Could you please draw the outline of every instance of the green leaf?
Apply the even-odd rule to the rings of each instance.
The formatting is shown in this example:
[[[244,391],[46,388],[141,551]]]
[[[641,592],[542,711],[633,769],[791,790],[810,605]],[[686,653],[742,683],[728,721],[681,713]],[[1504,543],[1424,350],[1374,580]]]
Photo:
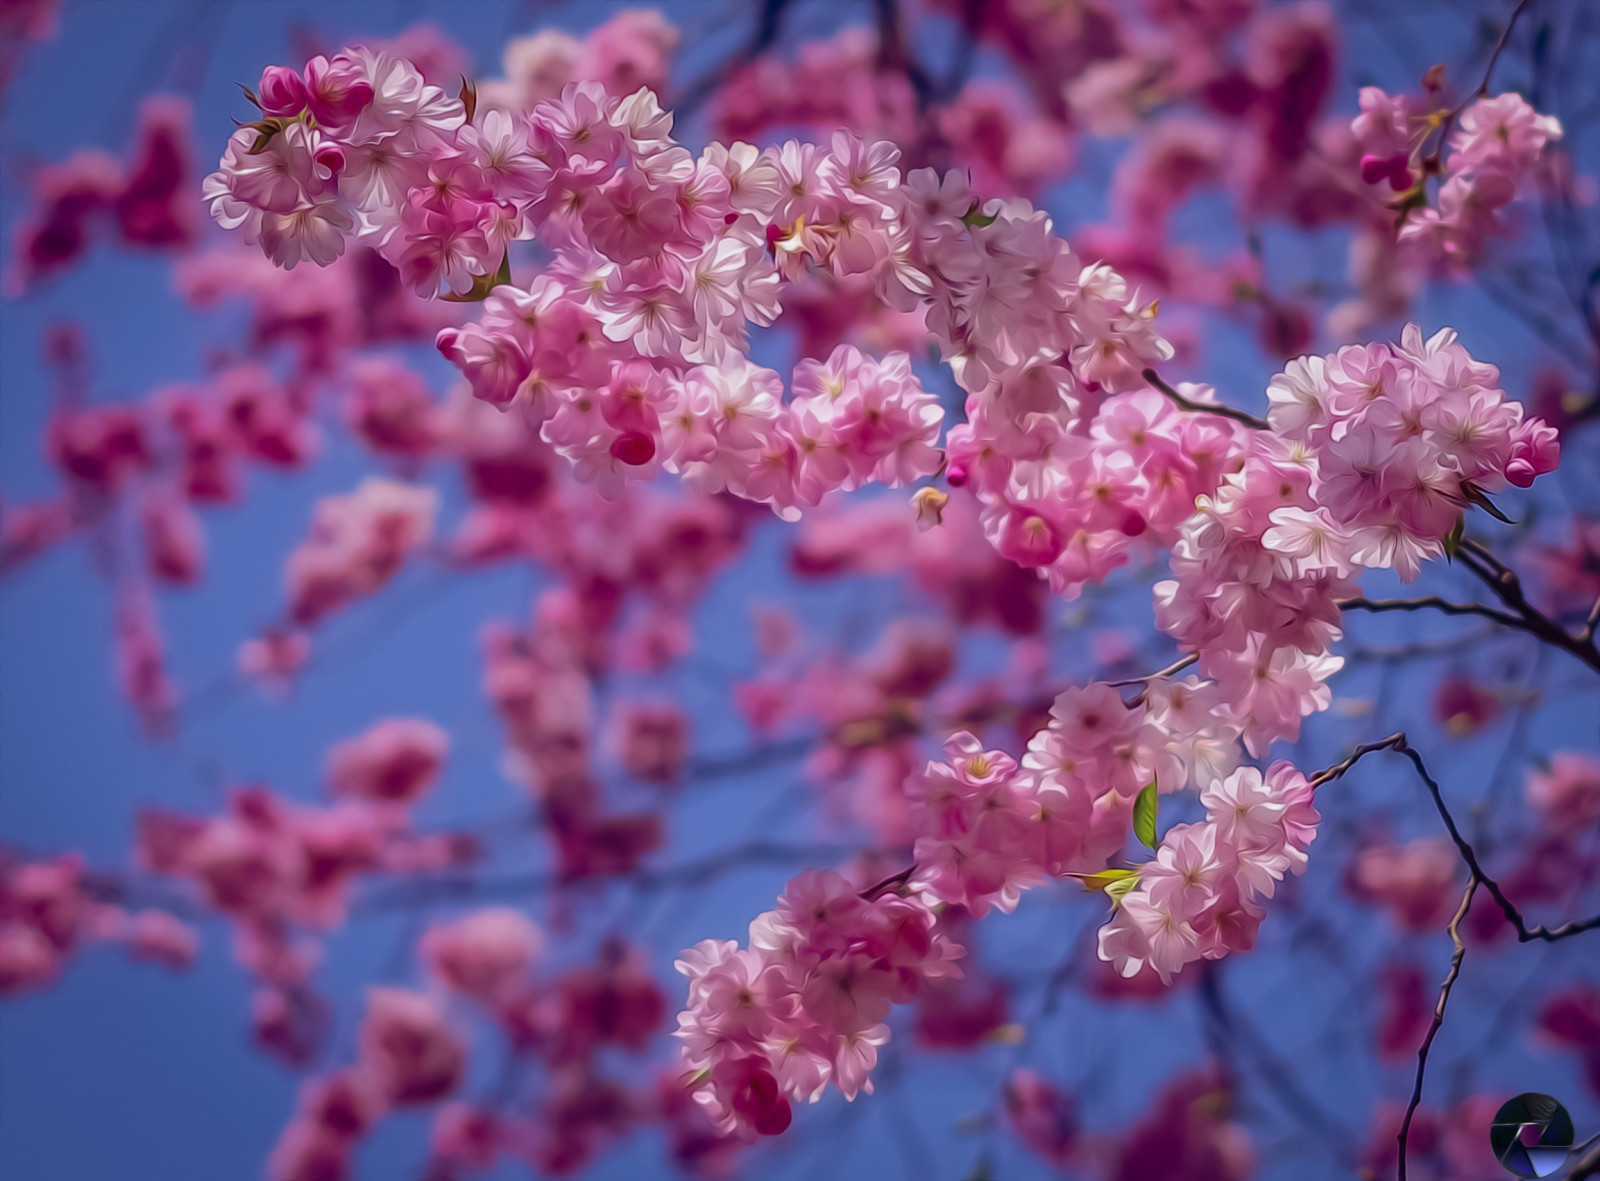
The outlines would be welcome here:
[[[1130,878],[1138,878],[1139,870],[1132,868],[1111,868],[1106,870],[1091,874],[1074,873],[1067,875],[1078,879],[1088,892],[1111,892],[1116,884]]]
[[[1133,811],[1133,827],[1136,837],[1147,847],[1154,851],[1158,846],[1156,831],[1158,806],[1156,781],[1152,781],[1141,790],[1135,801]]]
[[[1463,515],[1458,520],[1443,540],[1444,549],[1447,561],[1453,560],[1454,556],[1460,551],[1464,538],[1465,519]]]
[[[970,228],[983,228],[993,224],[998,218],[998,214],[988,215],[981,212],[981,203],[976,201],[962,218],[963,223]]]
[[[294,120],[273,117],[242,125],[254,129],[259,133],[255,142],[247,154],[253,156],[264,152],[274,137]]]
[[[1469,502],[1483,509],[1500,522],[1507,524],[1516,524],[1512,519],[1506,516],[1492,501],[1485,492],[1470,481],[1463,480],[1461,484],[1461,492]]]
[[[497,271],[492,276],[486,275],[476,276],[470,289],[464,293],[449,293],[439,296],[441,300],[451,302],[482,302],[496,287],[510,283],[509,255],[505,254]]]
[[[1123,897],[1137,887],[1139,883],[1138,875],[1130,877],[1123,878],[1109,884],[1106,888],[1106,892],[1111,901],[1114,910],[1119,906]]]

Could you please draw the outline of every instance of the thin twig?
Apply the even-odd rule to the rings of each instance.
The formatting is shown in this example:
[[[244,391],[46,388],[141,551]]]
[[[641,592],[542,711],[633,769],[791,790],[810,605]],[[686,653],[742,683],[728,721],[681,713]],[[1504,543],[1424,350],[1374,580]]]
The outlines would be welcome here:
[[[1153,673],[1117,681],[1107,682],[1110,687],[1126,687],[1134,685],[1146,685],[1150,681],[1168,678],[1198,663],[1199,653],[1191,653],[1163,669]]]
[[[1257,430],[1269,430],[1269,424],[1264,420],[1248,413],[1225,405],[1196,402],[1184,396],[1165,382],[1153,368],[1145,368],[1141,374],[1147,382],[1185,411],[1207,413],[1228,418]]]
[[[1374,613],[1405,611],[1435,610],[1443,614],[1454,616],[1475,615],[1490,619],[1504,626],[1528,631],[1527,625],[1520,618],[1486,605],[1454,603],[1437,596],[1426,596],[1415,599],[1397,599],[1375,600],[1359,597],[1340,600],[1335,603],[1342,610],[1358,610]]]
[[[1312,777],[1309,781],[1314,789],[1340,778],[1366,755],[1386,750],[1407,758],[1429,792],[1452,840],[1475,881],[1486,889],[1517,932],[1519,942],[1542,941],[1552,943],[1591,930],[1600,929],[1600,914],[1581,920],[1573,920],[1552,929],[1542,924],[1530,926],[1496,881],[1484,870],[1474,847],[1462,834],[1444,799],[1440,786],[1428,770],[1421,756],[1408,745],[1405,732],[1398,732],[1382,740],[1359,747],[1347,758]]]
[[[1447,929],[1454,948],[1449,969],[1442,984],[1430,1027],[1418,1052],[1418,1060],[1413,1089],[1398,1135],[1399,1158],[1398,1181],[1406,1181],[1408,1139],[1414,1115],[1420,1103],[1429,1053],[1436,1037],[1443,1024],[1445,1012],[1452,990],[1459,976],[1466,949],[1459,928],[1469,909],[1480,880],[1474,877],[1468,884],[1458,909]]]
[[[1572,655],[1596,671],[1600,673],[1600,649],[1596,645],[1593,629],[1587,627],[1582,635],[1574,635],[1550,617],[1532,606],[1527,600],[1519,578],[1515,571],[1483,545],[1473,539],[1464,539],[1456,554],[1462,565],[1492,591],[1520,622],[1515,626]]]
[[[913,864],[885,878],[861,891],[859,896],[864,900],[873,901],[887,893],[898,889],[907,883],[916,870],[916,866]]]

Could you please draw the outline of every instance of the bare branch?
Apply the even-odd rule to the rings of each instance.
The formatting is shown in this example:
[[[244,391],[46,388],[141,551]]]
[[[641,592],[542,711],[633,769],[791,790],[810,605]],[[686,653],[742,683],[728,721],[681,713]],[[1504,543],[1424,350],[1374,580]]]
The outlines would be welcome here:
[[[1264,420],[1246,412],[1223,405],[1197,402],[1185,397],[1165,382],[1153,368],[1145,368],[1141,374],[1147,382],[1182,409],[1190,412],[1207,413],[1229,418],[1255,430],[1269,430],[1269,424]]]
[[[1600,649],[1596,646],[1593,628],[1588,626],[1581,635],[1574,635],[1561,625],[1532,606],[1527,600],[1519,578],[1515,571],[1479,542],[1466,538],[1457,553],[1462,565],[1492,591],[1520,622],[1515,625],[1553,646],[1571,654],[1595,671],[1600,673]]]
[[[1146,685],[1151,681],[1170,677],[1198,663],[1199,653],[1192,653],[1154,673],[1132,678],[1106,683],[1111,687],[1125,687],[1135,685]]]
[[[1358,610],[1374,613],[1432,610],[1451,616],[1475,615],[1490,619],[1506,627],[1527,630],[1527,625],[1517,617],[1486,605],[1454,603],[1437,596],[1427,596],[1415,599],[1397,599],[1373,600],[1362,597],[1340,600],[1335,604],[1342,610]]]
[[[1600,929],[1600,914],[1581,920],[1573,920],[1554,928],[1538,925],[1530,926],[1496,881],[1484,870],[1474,847],[1462,834],[1443,797],[1441,788],[1428,770],[1420,755],[1408,745],[1404,732],[1398,732],[1382,740],[1359,747],[1347,758],[1312,777],[1309,781],[1313,788],[1318,788],[1341,777],[1366,755],[1387,749],[1409,760],[1429,792],[1452,841],[1468,867],[1473,880],[1485,888],[1516,931],[1520,942],[1542,941],[1552,943],[1591,930]]]
[[[1448,930],[1454,948],[1449,969],[1443,982],[1430,1027],[1418,1052],[1418,1061],[1413,1090],[1398,1135],[1399,1156],[1398,1181],[1406,1181],[1408,1139],[1414,1115],[1420,1104],[1429,1052],[1436,1037],[1443,1024],[1445,1012],[1453,987],[1459,976],[1466,949],[1458,928],[1468,912],[1479,882],[1477,877],[1470,880]]]

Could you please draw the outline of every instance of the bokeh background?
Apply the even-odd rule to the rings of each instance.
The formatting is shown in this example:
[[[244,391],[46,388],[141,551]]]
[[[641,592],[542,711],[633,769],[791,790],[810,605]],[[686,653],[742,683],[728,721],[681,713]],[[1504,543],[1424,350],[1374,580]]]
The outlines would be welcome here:
[[[253,472],[244,502],[209,513],[208,575],[196,589],[161,593],[171,672],[185,693],[176,736],[153,742],[143,734],[111,678],[111,598],[88,546],[64,544],[0,581],[0,835],[34,852],[80,849],[93,866],[127,866],[136,810],[151,803],[202,813],[218,808],[228,784],[263,781],[292,798],[319,799],[325,750],[386,714],[430,717],[453,736],[444,780],[418,815],[425,827],[486,826],[515,813],[522,793],[503,775],[501,731],[482,694],[478,632],[487,618],[524,619],[543,575],[522,565],[457,576],[418,567],[323,631],[309,671],[286,699],[268,703],[231,673],[234,649],[280,610],[282,560],[303,535],[318,497],[351,489],[374,464],[346,435],[330,430],[315,465],[292,477]],[[1018,912],[981,925],[984,962],[1012,982],[1011,1013],[1027,1040],[957,1056],[919,1049],[902,1021],[881,1068],[878,1096],[803,1109],[790,1136],[745,1158],[743,1176],[937,1179],[1052,1176],[994,1117],[1004,1077],[1026,1063],[1077,1093],[1083,1126],[1115,1133],[1139,1120],[1173,1070],[1228,1053],[1238,1074],[1237,1108],[1268,1178],[1354,1177],[1380,1102],[1408,1093],[1413,1061],[1378,1062],[1373,1051],[1379,964],[1417,964],[1432,990],[1449,959],[1446,938],[1407,934],[1345,892],[1343,872],[1361,835],[1381,828],[1402,839],[1437,833],[1437,819],[1402,763],[1375,758],[1336,787],[1307,877],[1267,921],[1258,953],[1230,958],[1209,1002],[1192,981],[1159,1000],[1108,1003],[1093,995],[1092,935],[1104,902],[1064,885],[1033,891]],[[0,1007],[0,1175],[18,1181],[211,1181],[255,1177],[292,1110],[299,1079],[249,1047],[245,981],[221,924],[212,925],[193,971],[174,975],[92,947],[51,988]],[[0,228],[8,244],[28,204],[33,169],[84,145],[124,151],[143,95],[170,91],[190,96],[201,168],[209,168],[244,109],[236,86],[269,64],[431,22],[493,74],[506,40],[549,26],[584,32],[615,14],[613,3],[394,2],[270,0],[65,0],[54,37],[26,47],[0,109]],[[1325,766],[1350,745],[1404,728],[1428,757],[1460,815],[1482,799],[1514,843],[1525,776],[1539,752],[1600,749],[1600,683],[1573,660],[1462,621],[1404,615],[1353,620],[1334,710],[1311,720],[1293,757],[1301,767]],[[58,481],[41,450],[53,403],[39,345],[51,325],[72,320],[88,334],[96,400],[136,398],[159,386],[204,378],[210,353],[240,335],[238,309],[196,315],[174,292],[170,258],[101,248],[68,274],[0,308],[0,491],[9,502],[49,496]],[[896,576],[800,581],[787,565],[795,527],[757,517],[746,550],[697,606],[694,653],[663,678],[606,690],[670,694],[691,710],[696,751],[737,752],[753,739],[729,701],[731,684],[757,668],[750,605],[777,604],[797,614],[811,643],[867,650],[892,620],[936,614],[936,606]],[[1543,996],[1600,975],[1600,939],[1470,957],[1429,1077],[1429,1102],[1540,1089],[1564,1099],[1584,1135],[1600,1129],[1600,1102],[1577,1057],[1539,1043],[1530,1022]],[[739,867],[693,889],[643,891],[620,885],[516,900],[552,929],[555,962],[586,959],[607,931],[621,931],[647,952],[674,1008],[682,994],[672,954],[702,937],[739,938],[799,864]],[[758,837],[867,845],[791,761],[683,790],[670,805],[670,844],[653,863],[678,865]],[[1343,3],[1336,111],[1354,114],[1357,84],[1406,88],[1432,62],[1477,63],[1502,5]],[[1169,651],[1149,627],[1149,568],[1133,567],[1076,603],[1052,602],[1049,641],[1060,680],[1158,668]],[[336,1008],[331,1062],[348,1055],[365,985],[418,979],[412,946],[429,914],[402,910],[360,916],[331,939],[316,979]],[[1528,325],[1468,283],[1430,285],[1414,306],[1425,331],[1452,324],[1475,356],[1500,366],[1512,396],[1528,396],[1536,370],[1564,363]],[[1250,325],[1173,306],[1191,341],[1176,375],[1214,383],[1231,404],[1258,410],[1277,360],[1264,354]],[[658,6],[682,33],[674,77],[690,78],[737,51],[755,18],[752,4],[699,0]],[[1042,196],[1064,237],[1109,217],[1110,174],[1128,141],[1080,139],[1074,168]],[[1600,493],[1597,440],[1575,437],[1538,503],[1534,533],[1557,540]],[[1263,228],[1260,247],[1282,286],[1343,275],[1345,235]],[[1441,726],[1430,700],[1440,678],[1461,671],[1504,694],[1504,716],[1467,736]],[[362,1178],[413,1178],[425,1153],[425,1116],[386,1119],[359,1157]],[[1243,233],[1221,194],[1200,193],[1178,211],[1173,235],[1208,252],[1236,251]],[[607,1150],[584,1174],[601,1179],[670,1175],[659,1136],[648,1129]],[[871,19],[871,6],[821,0],[796,6],[784,31],[790,46]],[[975,678],[1006,667],[1006,643],[982,632],[963,637],[961,675]],[[493,843],[497,867],[537,870],[548,857],[539,841]],[[954,52],[958,31],[934,18],[916,24],[930,59]],[[429,350],[413,357],[441,395],[454,374]],[[642,1079],[673,1053],[665,1035],[648,1058],[618,1060]],[[473,1086],[490,1085],[493,1038],[478,1037]],[[759,348],[785,370],[794,344],[778,331]],[[1433,645],[1433,655],[1400,664],[1381,657],[1399,644]],[[1076,960],[1049,1013],[1040,1011],[1051,974]],[[709,134],[703,113],[676,129],[693,149]],[[462,511],[463,491],[444,479],[443,522]],[[1581,168],[1593,126],[1567,127]],[[954,392],[948,374],[924,367],[929,387]],[[1429,587],[1471,593],[1450,570]],[[983,55],[974,71],[1003,75],[1005,62]],[[1532,496],[1506,505],[1526,520]]]

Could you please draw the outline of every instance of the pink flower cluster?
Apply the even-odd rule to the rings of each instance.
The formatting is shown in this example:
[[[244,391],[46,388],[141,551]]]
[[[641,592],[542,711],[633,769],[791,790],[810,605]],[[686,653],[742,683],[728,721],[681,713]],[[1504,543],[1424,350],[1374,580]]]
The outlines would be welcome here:
[[[970,486],[982,502],[985,533],[1004,557],[1048,572],[1053,589],[1070,594],[1127,561],[1135,537],[1163,545],[1192,508],[1195,495],[1213,488],[1227,461],[1234,428],[1220,421],[1185,419],[1143,384],[1142,368],[1172,356],[1172,349],[1154,330],[1155,306],[1142,304],[1116,272],[1103,265],[1082,266],[1063,240],[1052,235],[1050,218],[1021,201],[991,201],[978,209],[962,177],[922,170],[907,178],[907,215],[914,231],[910,259],[929,282],[927,325],[968,396],[965,423],[949,430],[949,483]]]
[[[1462,866],[1456,848],[1444,837],[1426,837],[1399,844],[1386,841],[1375,842],[1362,849],[1350,867],[1346,882],[1349,892],[1361,901],[1387,909],[1400,929],[1418,933],[1438,931],[1448,920],[1460,896],[1455,888]]]
[[[913,377],[904,354],[873,362],[848,349],[835,352],[821,377],[807,362],[795,373],[794,400],[786,404],[780,377],[743,359],[745,323],[769,324],[777,315],[778,271],[823,264],[840,275],[887,272],[898,180],[893,150],[843,138],[831,156],[793,144],[759,154],[747,145],[713,146],[696,162],[666,137],[667,120],[644,93],[620,103],[590,89],[565,94],[563,104],[584,101],[606,117],[626,164],[613,174],[571,162],[557,170],[555,184],[582,189],[564,199],[582,214],[550,212],[540,224],[556,251],[556,263],[526,291],[491,295],[481,324],[440,334],[439,346],[469,377],[478,396],[499,406],[522,397],[533,403],[545,438],[576,464],[577,475],[612,495],[622,480],[653,475],[657,461],[704,491],[727,489],[792,516],[833,488],[851,488],[871,479],[898,484],[937,471],[940,408]],[[554,118],[546,102],[530,118]]]
[[[353,1066],[331,1075],[310,1080],[301,1087],[297,1114],[281,1135],[267,1164],[268,1181],[301,1181],[305,1178],[349,1176],[356,1147],[383,1116],[397,1109],[429,1105],[448,1097],[461,1085],[466,1066],[466,1045],[435,997],[398,988],[376,987],[368,991],[365,1014],[359,1032],[357,1061]]]
[[[1600,820],[1600,757],[1575,751],[1561,751],[1551,754],[1547,768],[1529,773],[1526,788],[1526,801],[1543,816],[1551,827],[1571,831],[1580,831]]]
[[[1269,421],[1277,435],[1303,445],[1317,461],[1316,495],[1348,534],[1350,561],[1359,566],[1394,568],[1405,581],[1415,578],[1420,560],[1441,555],[1442,541],[1478,492],[1496,492],[1510,484],[1523,488],[1558,465],[1559,447],[1556,432],[1539,418],[1525,418],[1522,406],[1499,389],[1499,369],[1473,359],[1446,328],[1425,341],[1418,326],[1408,325],[1398,346],[1380,343],[1347,347],[1329,356],[1300,358],[1269,384]]]
[[[197,234],[198,212],[192,194],[193,155],[190,104],[183,98],[156,95],[141,104],[136,141],[126,167],[100,149],[79,150],[66,160],[40,169],[34,181],[34,211],[18,226],[14,260],[4,279],[6,295],[19,296],[70,268],[87,252],[103,224],[112,228],[122,245],[148,249],[170,249],[191,246]]]
[[[298,625],[313,624],[356,601],[377,592],[395,576],[408,557],[428,543],[432,535],[437,498],[436,490],[370,476],[352,493],[342,497],[326,497],[318,503],[308,538],[290,555],[286,570],[290,618]]]
[[[269,1173],[273,1181],[348,1175],[350,1156],[382,1117],[436,1103],[428,1176],[450,1176],[492,1168],[502,1157],[521,1158],[549,1176],[575,1173],[609,1142],[639,1124],[661,1120],[680,1140],[674,1151],[688,1161],[712,1153],[720,1137],[647,1087],[639,1094],[602,1074],[604,1054],[644,1051],[665,1016],[665,998],[640,951],[612,937],[603,943],[593,964],[578,964],[549,979],[537,974],[545,937],[532,919],[509,907],[488,907],[430,926],[418,948],[432,985],[424,992],[382,987],[371,990],[353,1064],[305,1084],[297,1113],[281,1135]],[[491,1019],[515,1061],[538,1059],[547,1076],[540,1101],[515,1114],[496,1103],[442,1102],[460,1091],[467,1065],[466,1017]],[[687,1095],[675,1088],[678,1102],[687,1106]]]
[[[1556,117],[1540,114],[1520,95],[1509,92],[1474,99],[1460,114],[1450,135],[1442,182],[1433,203],[1420,196],[1421,208],[1409,211],[1398,231],[1399,241],[1417,250],[1424,259],[1466,267],[1478,261],[1488,240],[1506,233],[1502,210],[1514,200],[1545,161],[1545,148],[1562,137],[1562,127]],[[1371,184],[1386,179],[1395,191],[1412,191],[1418,153],[1430,127],[1438,118],[1420,109],[1421,101],[1407,96],[1391,96],[1372,86],[1361,91],[1362,114],[1352,123],[1352,131],[1364,152],[1361,165],[1362,178]]]
[[[314,1055],[327,1017],[309,982],[319,956],[320,934],[341,924],[347,915],[352,887],[362,876],[446,869],[475,859],[476,842],[449,834],[420,834],[411,829],[408,811],[400,800],[351,799],[324,808],[291,804],[262,786],[233,790],[226,811],[204,819],[159,809],[146,810],[139,819],[138,853],[142,870],[190,883],[200,903],[234,924],[236,958],[259,982],[253,1017],[256,1039],[265,1049],[292,1064],[302,1065]],[[372,734],[383,735],[389,723],[335,751],[353,752],[366,745],[370,773],[384,779],[375,764]],[[403,777],[404,751],[389,754],[389,782]],[[351,757],[332,759],[337,784]]]
[[[890,1032],[884,1022],[892,1005],[913,1000],[927,980],[959,973],[954,961],[964,953],[936,927],[935,916],[922,902],[890,895],[867,898],[837,872],[810,871],[792,880],[775,909],[752,920],[747,950],[734,941],[705,940],[683,953],[675,965],[689,980],[689,1005],[679,1016],[679,1030],[696,1098],[722,1131],[778,1135],[790,1125],[790,1099],[818,1100],[830,1082],[852,1101],[860,1091],[872,1092],[870,1073]]]
[[[1291,764],[1279,761],[1263,772],[1244,766],[1200,792],[1208,813],[1204,822],[1175,825],[1163,835],[1154,860],[1139,868],[1136,886],[1118,898],[1112,920],[1100,930],[1100,955],[1125,976],[1133,976],[1148,965],[1165,983],[1188,962],[1252,949],[1264,912],[1259,900],[1272,897],[1285,872],[1303,872],[1319,819],[1309,782]]]
[[[488,80],[479,85],[479,103],[515,112],[529,109],[541,101],[558,98],[570,82],[597,81],[610,94],[631,94],[643,86],[659,93],[665,89],[671,56],[679,41],[679,33],[658,10],[625,8],[581,38],[561,30],[547,29],[508,41],[502,54],[503,77]]]
[[[1329,651],[1340,635],[1338,600],[1358,594],[1354,578],[1360,567],[1393,569],[1404,582],[1416,579],[1423,560],[1442,556],[1447,537],[1467,508],[1510,483],[1525,486],[1557,465],[1556,433],[1497,388],[1498,369],[1473,360],[1446,329],[1425,342],[1415,325],[1407,327],[1400,345],[1348,346],[1332,356],[1295,360],[1268,385],[1270,432],[1250,433],[1242,468],[1228,475],[1214,497],[1201,498],[1172,551],[1173,580],[1155,586],[1158,625],[1200,656],[1202,671],[1218,683],[1252,753],[1259,755],[1276,738],[1294,738],[1303,715],[1328,707],[1331,698],[1325,682],[1343,663]]]
[[[198,946],[197,932],[168,912],[158,910],[128,911],[113,902],[104,901],[88,881],[81,856],[71,855],[49,860],[0,865],[0,996],[11,996],[52,984],[68,960],[88,942],[122,942],[132,957],[182,970],[192,965]]]
[[[1051,708],[1049,723],[1032,736],[1021,762],[1002,752],[985,750],[971,733],[955,733],[945,744],[946,763],[934,762],[910,786],[917,837],[912,885],[929,904],[957,904],[980,918],[992,907],[1008,912],[1018,905],[1022,889],[1065,874],[1098,872],[1124,845],[1134,796],[1149,782],[1160,780],[1175,789],[1179,770],[1166,750],[1167,736],[1141,705],[1129,708],[1110,685],[1096,684],[1062,693]]]
[[[381,721],[362,734],[335,745],[329,753],[326,772],[334,793],[385,805],[410,806],[431,789],[437,780],[450,745],[448,734],[432,722],[414,718],[392,718]]]

